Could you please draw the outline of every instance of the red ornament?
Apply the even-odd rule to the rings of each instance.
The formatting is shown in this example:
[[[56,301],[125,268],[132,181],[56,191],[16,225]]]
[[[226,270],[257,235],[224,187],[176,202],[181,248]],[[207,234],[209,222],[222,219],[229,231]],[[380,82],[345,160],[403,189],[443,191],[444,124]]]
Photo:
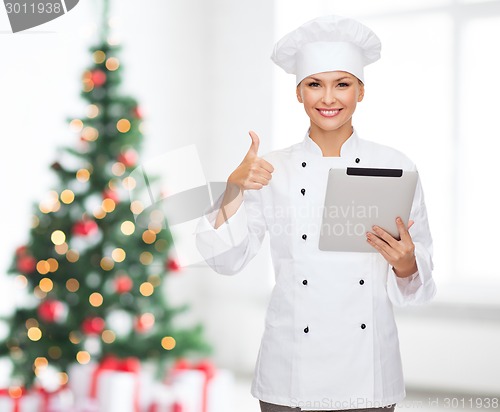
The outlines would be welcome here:
[[[55,300],[47,300],[43,302],[38,306],[38,315],[40,319],[46,322],[51,323],[58,322],[62,321],[65,317],[66,313],[66,306],[62,302]]]
[[[138,159],[138,155],[136,151],[132,149],[129,149],[119,155],[117,159],[120,162],[124,164],[127,168],[130,167],[134,167],[137,163]]]
[[[19,256],[26,255],[28,253],[28,249],[27,246],[23,245],[24,246],[19,246],[16,250],[16,255]]]
[[[110,189],[106,189],[103,193],[102,195],[103,199],[108,199],[108,198],[112,200],[116,203],[119,203],[119,196],[117,192],[117,191]]]
[[[20,273],[27,274],[33,273],[35,271],[37,262],[35,258],[33,256],[29,255],[23,255],[18,257],[18,259],[16,263],[17,269]]]
[[[129,276],[125,275],[121,275],[117,277],[116,276],[114,284],[116,292],[120,294],[126,293],[130,291],[131,290],[133,286],[133,282],[131,278]]]
[[[136,106],[132,111],[134,116],[138,119],[142,119],[143,117],[142,111],[140,107],[138,106]]]
[[[100,87],[105,84],[106,80],[106,75],[103,71],[99,70],[95,70],[91,72],[91,79],[94,84],[95,87]]]
[[[183,404],[177,401],[173,403],[172,408],[172,412],[182,412],[184,411]]]
[[[182,269],[181,268],[177,260],[173,259],[168,259],[165,266],[169,271],[178,272]]]
[[[87,335],[94,335],[101,334],[105,327],[105,322],[102,318],[98,317],[90,317],[86,319],[85,319],[82,324],[82,331]]]
[[[81,220],[83,221],[76,222],[74,225],[72,230],[73,234],[80,236],[87,236],[95,234],[98,230],[98,226],[96,222],[92,220]]]
[[[154,315],[150,313],[146,313],[141,315],[135,319],[135,330],[139,333],[144,333],[150,330],[151,330],[154,325],[155,321]]]

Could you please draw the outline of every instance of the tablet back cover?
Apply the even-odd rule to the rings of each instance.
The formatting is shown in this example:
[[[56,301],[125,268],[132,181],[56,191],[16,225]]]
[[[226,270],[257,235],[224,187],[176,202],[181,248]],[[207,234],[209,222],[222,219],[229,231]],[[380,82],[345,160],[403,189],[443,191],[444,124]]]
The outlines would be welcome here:
[[[418,175],[417,171],[404,171],[399,169],[344,168],[342,169],[330,169],[325,197],[319,245],[319,250],[330,251],[359,252],[371,252],[378,253],[366,240],[366,231],[372,231],[372,225],[378,225],[399,240],[399,234],[395,220],[399,215],[407,225],[415,191]]]

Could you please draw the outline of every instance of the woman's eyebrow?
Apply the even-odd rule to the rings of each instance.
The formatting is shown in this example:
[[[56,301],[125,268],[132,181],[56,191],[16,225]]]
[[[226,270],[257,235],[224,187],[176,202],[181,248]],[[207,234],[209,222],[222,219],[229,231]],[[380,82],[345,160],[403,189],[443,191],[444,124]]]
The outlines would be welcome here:
[[[338,82],[346,79],[350,80],[351,78],[348,76],[343,76],[343,77],[333,80],[333,82]],[[323,82],[323,80],[321,79],[316,78],[311,76],[307,78],[316,82]]]

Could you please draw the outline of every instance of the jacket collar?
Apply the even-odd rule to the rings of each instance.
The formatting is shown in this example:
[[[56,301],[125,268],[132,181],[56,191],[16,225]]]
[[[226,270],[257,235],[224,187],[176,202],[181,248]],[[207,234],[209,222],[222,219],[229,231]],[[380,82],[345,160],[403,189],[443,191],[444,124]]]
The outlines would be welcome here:
[[[349,138],[345,141],[341,148],[340,157],[349,156],[355,154],[358,144],[359,138],[355,129],[353,127],[353,132]],[[304,139],[303,144],[303,148],[308,152],[318,156],[323,156],[321,149],[309,136],[309,130],[308,130]]]

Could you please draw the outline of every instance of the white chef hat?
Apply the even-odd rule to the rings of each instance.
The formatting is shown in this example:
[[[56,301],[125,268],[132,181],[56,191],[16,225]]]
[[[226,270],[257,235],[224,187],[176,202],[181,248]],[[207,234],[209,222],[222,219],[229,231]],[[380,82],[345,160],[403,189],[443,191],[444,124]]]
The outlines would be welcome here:
[[[296,74],[296,84],[300,83],[304,78],[316,73],[331,71],[344,71],[352,74],[364,82],[363,67],[380,59],[381,42],[375,33],[370,29],[356,20],[334,15],[318,17],[308,22],[289,33],[276,43],[271,59],[288,73]]]

